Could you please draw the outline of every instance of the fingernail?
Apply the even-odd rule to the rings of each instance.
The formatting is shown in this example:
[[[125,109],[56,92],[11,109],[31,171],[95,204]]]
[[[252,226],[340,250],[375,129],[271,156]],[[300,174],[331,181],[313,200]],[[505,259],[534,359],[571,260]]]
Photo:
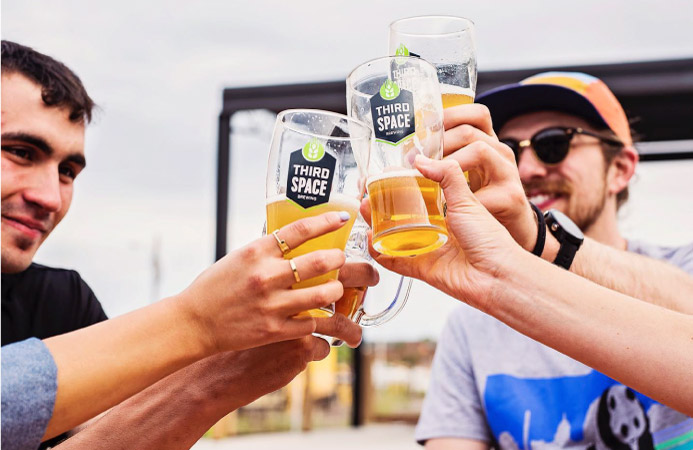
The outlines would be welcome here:
[[[344,211],[341,211],[337,214],[339,214],[339,218],[344,222],[348,221],[350,219],[350,215],[348,212]]]

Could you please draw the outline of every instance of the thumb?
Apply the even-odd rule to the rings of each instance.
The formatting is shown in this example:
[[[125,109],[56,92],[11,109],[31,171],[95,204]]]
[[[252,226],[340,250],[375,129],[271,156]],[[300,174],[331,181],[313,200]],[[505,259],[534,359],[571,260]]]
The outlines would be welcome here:
[[[443,190],[448,207],[448,212],[455,212],[455,207],[467,204],[474,198],[470,190],[463,172],[458,162],[450,159],[442,160],[434,160],[418,154],[415,162],[417,168],[425,177],[434,181],[438,182]]]
[[[329,355],[331,348],[329,344],[325,339],[313,336],[309,336],[308,339],[310,339],[312,344],[313,350],[311,358],[312,361],[319,361],[325,359]]]
[[[362,330],[360,326],[341,314],[335,314],[328,318],[315,318],[316,324],[316,333],[329,336],[335,337],[346,342],[351,348],[358,346],[362,338]]]

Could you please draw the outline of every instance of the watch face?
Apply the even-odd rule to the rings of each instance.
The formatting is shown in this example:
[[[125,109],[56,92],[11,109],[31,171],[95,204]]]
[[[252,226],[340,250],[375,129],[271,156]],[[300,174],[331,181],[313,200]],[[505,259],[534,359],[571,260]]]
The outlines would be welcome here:
[[[567,234],[571,235],[580,240],[584,240],[584,236],[582,232],[573,221],[560,211],[556,210],[551,210],[551,213],[555,220]]]

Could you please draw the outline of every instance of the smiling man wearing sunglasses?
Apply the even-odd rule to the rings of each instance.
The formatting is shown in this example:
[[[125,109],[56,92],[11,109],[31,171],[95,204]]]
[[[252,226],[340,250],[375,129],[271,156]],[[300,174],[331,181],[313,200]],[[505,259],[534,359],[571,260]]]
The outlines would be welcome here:
[[[586,74],[550,72],[536,75],[516,84],[499,87],[478,97],[478,104],[446,109],[445,155],[459,162],[462,169],[483,175],[474,195],[505,226],[518,243],[533,254],[613,290],[687,314],[693,312],[693,246],[666,248],[624,239],[618,229],[617,210],[628,199],[628,185],[638,161],[626,115],[616,97],[602,81]],[[429,449],[485,450],[492,446],[504,450],[539,448],[628,449],[683,448],[693,435],[693,421],[584,365],[518,333],[497,320],[466,306],[452,313],[438,343],[430,385],[415,438]]]
[[[618,234],[615,212],[628,198],[628,182],[634,173],[638,158],[632,139],[627,118],[619,102],[603,82],[586,74],[564,73],[546,73],[531,77],[516,85],[500,87],[481,96],[479,102],[488,106],[491,111],[494,128],[499,131],[500,140],[512,149],[518,165],[522,182],[529,199],[543,211],[553,208],[565,213],[585,233],[606,244],[625,249],[625,240]]]

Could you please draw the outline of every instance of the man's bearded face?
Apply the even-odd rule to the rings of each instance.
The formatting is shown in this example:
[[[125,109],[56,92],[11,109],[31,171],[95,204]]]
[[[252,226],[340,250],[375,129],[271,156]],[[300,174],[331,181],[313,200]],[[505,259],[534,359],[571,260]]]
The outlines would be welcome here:
[[[581,230],[587,232],[602,214],[608,197],[607,186],[607,169],[601,145],[598,139],[583,135],[578,135],[573,138],[570,151],[564,160],[555,165],[547,165],[540,161],[529,147],[522,150],[519,160],[519,173],[528,198],[543,211],[554,208],[562,212],[572,219]],[[520,140],[529,139],[541,130],[552,127],[579,127],[596,132],[586,121],[568,114],[547,111],[527,114],[516,117],[504,125],[499,135],[502,139],[509,138]]]

